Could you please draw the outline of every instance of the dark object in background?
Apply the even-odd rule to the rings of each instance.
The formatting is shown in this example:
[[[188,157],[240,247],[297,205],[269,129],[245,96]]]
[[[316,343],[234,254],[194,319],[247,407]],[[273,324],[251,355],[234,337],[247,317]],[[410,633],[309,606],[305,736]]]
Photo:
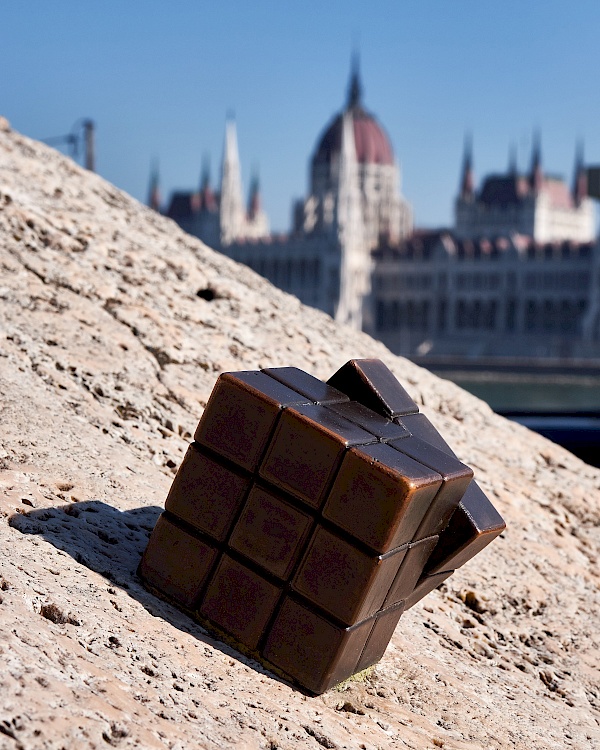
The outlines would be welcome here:
[[[351,360],[325,384],[297,368],[271,368],[261,371],[222,374],[216,383],[192,443],[177,474],[138,570],[148,587],[245,652],[315,695],[379,661],[403,612],[438,585],[503,531],[505,524],[472,478],[474,473],[459,460],[388,369],[380,360]]]

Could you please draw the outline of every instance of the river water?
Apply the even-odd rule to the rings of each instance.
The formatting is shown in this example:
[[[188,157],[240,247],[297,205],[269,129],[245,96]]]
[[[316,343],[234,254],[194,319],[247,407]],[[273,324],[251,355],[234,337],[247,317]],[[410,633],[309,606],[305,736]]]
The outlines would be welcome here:
[[[570,375],[529,375],[485,372],[477,373],[457,372],[445,372],[441,376],[449,379],[488,403],[496,411],[505,411],[600,412],[600,378]]]
[[[495,411],[500,412],[562,445],[588,463],[600,467],[600,377],[541,373],[530,374],[498,372],[456,372],[443,372],[443,376],[487,402]]]

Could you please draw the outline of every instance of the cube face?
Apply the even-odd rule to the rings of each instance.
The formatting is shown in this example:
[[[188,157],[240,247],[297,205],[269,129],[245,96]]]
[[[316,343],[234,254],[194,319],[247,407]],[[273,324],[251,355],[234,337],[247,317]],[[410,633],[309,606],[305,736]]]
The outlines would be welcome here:
[[[385,599],[384,607],[391,607],[408,598],[422,575],[428,559],[438,542],[439,536],[432,536],[409,544],[407,552]]]
[[[250,476],[244,474],[208,455],[198,444],[189,447],[171,488],[165,504],[165,509],[182,520],[218,541],[223,541],[229,532],[233,520],[242,504],[250,485]]]
[[[312,693],[319,693],[380,659],[403,611],[409,608],[501,532],[505,524],[451,450],[383,363],[373,360],[351,360],[326,384],[295,368],[271,368],[263,371],[227,373],[220,376],[166,501],[166,509],[154,529],[138,571],[151,590],[173,602],[210,630],[234,640],[238,647]]]
[[[294,507],[282,497],[256,484],[249,495],[243,511],[235,526],[229,541],[229,546],[254,562],[273,575],[283,580],[287,580],[301,552],[313,522],[310,515]]]
[[[281,367],[277,368],[267,368],[262,370],[262,372],[277,380],[298,393],[306,397],[312,402],[316,404],[333,404],[350,401],[348,396],[332,386],[325,383],[303,371],[295,367]]]
[[[397,422],[393,422],[359,403],[347,401],[348,402],[328,405],[328,408],[341,416],[358,425],[369,432],[382,441],[398,440],[411,434],[405,426]]]
[[[373,625],[373,620],[364,621],[353,628],[343,628],[334,624],[293,599],[286,597],[269,633],[263,653],[266,660],[280,669],[311,692],[317,694],[323,692],[355,672],[359,660]]]
[[[418,407],[384,363],[376,359],[358,359],[349,361],[328,380],[328,384],[337,388],[348,395],[351,400],[361,403],[376,412],[391,419],[419,412]]]
[[[255,471],[269,440],[280,411],[286,406],[307,403],[307,399],[262,372],[221,374],[214,389],[194,437],[196,441],[228,459],[243,469],[251,472]]]
[[[356,667],[356,672],[361,671],[371,666],[380,660],[384,653],[399,621],[405,609],[405,603],[402,601],[395,605],[383,610],[377,614],[375,621],[364,648]]]
[[[419,580],[413,591],[405,602],[405,611],[409,609],[439,586],[452,575],[453,571],[446,571],[440,573],[429,575],[423,575]]]
[[[178,527],[163,514],[159,518],[140,564],[140,573],[144,580],[151,586],[186,608],[191,609],[198,598],[208,578],[211,568],[217,557],[217,549]]]
[[[351,626],[377,612],[383,603],[406,552],[404,548],[386,556],[367,555],[351,543],[319,526],[310,542],[291,587],[310,603],[327,612],[346,626]]]
[[[476,483],[472,481],[443,533],[427,564],[427,573],[434,574],[449,570],[454,570],[463,565],[481,551],[506,528],[505,522]]]
[[[448,444],[429,420],[421,413],[414,413],[416,414],[404,415],[394,420],[397,423],[402,425],[415,437],[426,442],[456,459],[456,455]]]
[[[376,438],[358,426],[322,406],[312,405],[286,409],[279,421],[268,450],[260,469],[261,477],[298,498],[311,507],[318,508],[322,504],[339,464],[348,445],[374,442]]]
[[[224,554],[209,584],[201,606],[199,610],[200,614],[207,617],[220,628],[231,634],[242,644],[248,648],[255,649],[272,615],[282,591],[255,572]]]
[[[343,529],[378,553],[385,553],[412,540],[442,482],[440,475],[390,446],[379,443],[371,446],[365,446],[347,451],[341,467],[323,510],[323,516]]]
[[[428,443],[411,435],[410,438],[388,443],[395,449],[427,466],[442,476],[442,483],[436,495],[416,532],[417,538],[422,538],[438,534],[445,528],[471,481],[473,476],[473,471],[456,459]]]

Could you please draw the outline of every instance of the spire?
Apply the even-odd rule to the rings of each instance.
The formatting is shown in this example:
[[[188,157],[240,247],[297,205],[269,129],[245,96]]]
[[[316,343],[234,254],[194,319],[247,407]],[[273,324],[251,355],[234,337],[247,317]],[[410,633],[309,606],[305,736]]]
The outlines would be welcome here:
[[[200,193],[204,192],[205,189],[210,187],[210,160],[209,155],[205,154],[202,160],[201,176],[200,183]]]
[[[576,146],[575,164],[574,169],[573,188],[572,192],[575,205],[579,206],[584,199],[588,196],[588,192],[587,175],[584,163],[584,152],[583,141],[579,140]]]
[[[360,79],[360,64],[358,52],[355,51],[352,56],[351,65],[351,72],[348,90],[348,96],[347,109],[349,110],[361,105],[362,93],[362,87]]]
[[[517,162],[517,150],[516,146],[513,142],[509,149],[508,170],[508,174],[511,176],[516,177],[518,173]]]
[[[254,219],[261,211],[261,206],[260,183],[257,169],[254,169],[250,185],[248,205],[247,213],[250,220]]]
[[[204,155],[202,162],[199,197],[199,206],[200,210],[206,210],[212,212],[216,211],[217,207],[217,202],[213,191],[210,185],[210,160],[208,155]]]
[[[243,235],[244,213],[239,158],[237,140],[236,125],[232,119],[228,119],[226,126],[225,140],[221,179],[220,216],[221,242],[229,244]]]
[[[152,163],[151,169],[148,198],[148,206],[152,209],[160,213],[160,205],[162,201],[161,198],[159,186],[159,173],[158,160],[154,159]]]
[[[543,174],[541,162],[541,138],[539,130],[535,130],[533,138],[532,156],[531,169],[529,179],[530,185],[534,192],[539,192],[542,186],[543,178]]]
[[[465,138],[462,170],[460,188],[460,198],[465,199],[471,199],[474,194],[474,183],[472,161],[472,136],[468,133]]]
[[[369,256],[365,252],[364,227],[355,143],[353,117],[351,112],[347,111],[342,116],[342,136],[339,165],[339,176],[336,209],[336,220],[337,238],[340,248],[340,289],[335,311],[335,320],[360,330],[362,326],[362,307],[363,297],[368,293],[369,279]]]

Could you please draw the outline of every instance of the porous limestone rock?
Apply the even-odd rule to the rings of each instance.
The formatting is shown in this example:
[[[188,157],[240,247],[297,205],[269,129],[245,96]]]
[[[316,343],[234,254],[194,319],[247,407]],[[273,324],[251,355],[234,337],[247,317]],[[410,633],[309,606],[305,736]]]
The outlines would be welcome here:
[[[15,133],[0,120],[0,748],[238,748],[370,748],[523,749],[600,747],[600,564],[600,473],[542,438],[493,414],[483,402],[391,353],[369,337],[344,328],[187,235],[172,223],[51,149]],[[404,616],[383,659],[366,679],[311,699],[211,637],[182,614],[145,591],[134,571],[217,375],[220,371],[294,365],[325,379],[352,356],[382,358],[465,462],[506,520],[509,528],[495,543]]]

